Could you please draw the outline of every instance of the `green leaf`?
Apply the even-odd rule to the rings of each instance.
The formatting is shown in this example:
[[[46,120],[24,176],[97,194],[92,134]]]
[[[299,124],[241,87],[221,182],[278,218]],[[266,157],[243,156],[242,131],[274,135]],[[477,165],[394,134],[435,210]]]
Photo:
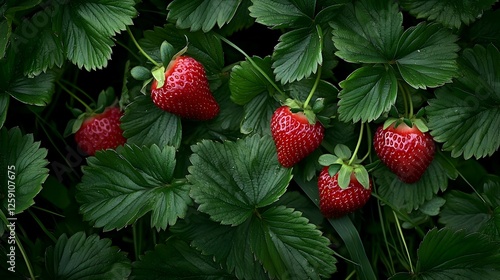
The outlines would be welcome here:
[[[56,66],[61,67],[65,60],[64,48],[62,39],[57,33],[53,31],[53,18],[49,16],[45,10],[34,14],[31,19],[23,21],[20,26],[16,28],[15,34],[12,35],[14,42],[13,47],[22,54],[21,60],[23,68],[24,75],[31,76],[35,76]],[[41,26],[40,20],[43,24]]]
[[[104,231],[122,228],[133,223],[148,212],[152,210],[151,219],[152,226],[158,229],[164,229],[169,225],[174,225],[178,218],[183,218],[191,201],[188,194],[190,186],[185,182],[178,182],[173,179],[173,174],[176,163],[175,158],[175,147],[167,146],[161,149],[155,145],[148,147],[141,147],[125,145],[123,149],[116,150],[108,150],[96,153],[95,157],[86,158],[88,166],[84,166],[82,180],[77,186],[77,200],[81,205],[80,209],[84,219],[93,223],[95,227],[103,227]]]
[[[263,75],[247,59],[238,65],[234,66],[231,72],[230,80],[229,84],[231,93],[231,100],[237,104],[243,105],[251,101],[256,96],[262,93],[268,93],[273,91],[272,87]],[[261,69],[262,69],[267,76],[274,80],[274,75],[271,68],[272,62],[270,57],[261,58],[253,56],[252,61]]]
[[[4,57],[8,43],[9,43],[11,34],[12,32],[11,22],[8,20],[4,20],[0,21],[0,60]]]
[[[330,154],[324,154],[320,156],[318,160],[319,164],[323,166],[329,166],[337,162],[338,158],[337,156]]]
[[[18,72],[15,72],[14,77],[9,80],[0,81],[0,92],[4,91],[4,92],[9,94],[14,98],[23,103],[31,105],[41,106],[45,106],[51,101],[55,88],[54,82],[56,77],[55,73],[51,72],[44,73],[32,78],[24,76]],[[9,67],[7,63],[5,66]]]
[[[194,154],[190,158],[192,165],[189,170],[188,180],[193,184],[191,195],[199,205],[199,210],[210,215],[213,220],[229,225],[237,225],[242,223],[252,215],[255,209],[269,205],[275,201],[284,193],[291,178],[291,170],[283,167],[278,163],[274,144],[270,136],[261,137],[257,135],[232,142],[217,143],[205,140],[191,148]]]
[[[136,66],[131,69],[131,75],[134,79],[143,81],[152,78],[152,75],[151,70],[145,67],[141,66]]]
[[[251,17],[249,13],[249,8],[252,4],[251,0],[242,0],[230,22],[224,25],[220,31],[220,34],[226,37],[231,35],[237,31],[246,29],[252,26],[254,22],[254,18]]]
[[[453,190],[445,196],[446,202],[441,212],[439,221],[448,227],[455,230],[464,229],[470,232],[478,232],[487,234],[490,232],[486,232],[491,228],[495,228],[495,220],[499,218],[496,213],[492,211],[490,206],[482,201],[476,194],[469,194],[459,191]],[[494,232],[493,236],[500,237],[500,228],[497,227],[496,231]]]
[[[451,81],[457,70],[456,60],[459,47],[455,42],[458,38],[449,31],[437,24],[432,24],[422,23],[416,26],[408,28],[401,37],[398,46],[398,50],[396,56],[396,63],[403,78],[411,87],[425,89],[428,87],[435,87],[440,86]]]
[[[269,209],[262,213],[260,219],[254,218],[248,234],[251,242],[251,246],[255,254],[269,274],[271,278],[287,279],[291,278],[302,279],[314,279],[327,278],[337,270],[335,266],[336,260],[332,255],[332,251],[328,246],[330,241],[322,236],[320,231],[297,211],[283,206],[278,206]]]
[[[438,161],[434,160],[420,179],[420,180],[412,184],[406,184],[399,180],[396,175],[389,170],[386,166],[381,166],[380,168],[373,172],[378,186],[378,193],[383,200],[388,202],[393,207],[397,209],[408,213],[419,208],[423,204],[434,197],[440,190],[442,191],[446,190],[448,183],[447,175],[443,168]]]
[[[317,26],[306,27],[290,31],[280,36],[278,45],[277,44],[273,53],[273,66],[275,75],[277,80],[284,84],[299,80],[309,76],[317,71],[319,65],[321,65],[323,61],[322,54],[322,33],[318,24]]]
[[[419,209],[423,214],[431,216],[435,216],[439,214],[440,212],[441,207],[446,203],[446,200],[440,197],[437,196],[432,198],[432,199],[427,201],[419,207]]]
[[[418,258],[416,271],[410,275],[402,273],[391,279],[457,279],[461,280],[474,279],[498,279],[500,276],[500,247],[498,242],[491,241],[487,236],[476,233],[468,233],[465,231],[455,231],[448,228],[444,228],[439,230],[435,228],[428,232],[424,238],[417,252]]]
[[[476,44],[481,44],[486,45],[492,43],[498,47],[500,44],[500,21],[497,20],[500,15],[500,9],[495,9],[497,10],[488,11],[483,14],[479,20],[472,25],[468,29],[464,29],[463,35],[463,39],[469,40]]]
[[[249,134],[253,133],[263,135],[270,135],[270,119],[271,119],[275,109],[280,105],[274,98],[267,94],[261,94],[254,98],[248,103],[244,105],[244,115],[243,120],[241,123],[240,132],[244,134]]]
[[[197,211],[196,215],[189,215],[186,219],[187,223],[181,221],[170,229],[179,237],[192,240],[191,245],[207,255],[213,256],[214,260],[221,264],[228,272],[233,273],[240,279],[264,279],[268,278],[260,262],[256,261],[251,244],[249,235],[250,227],[250,220],[247,221],[237,226],[227,226],[216,223],[207,216]]]
[[[374,66],[365,66],[356,70],[347,77],[345,81],[339,82],[342,89],[339,95],[339,120],[346,122],[350,121],[355,122],[361,121],[364,122],[369,122],[378,118],[385,112],[389,111],[391,107],[395,103],[397,95],[397,81],[395,72],[392,67]]]
[[[191,32],[201,30],[204,32],[210,31],[216,24],[220,28],[231,20],[235,14],[238,7],[242,0],[210,0],[206,1],[202,0],[194,0],[187,2],[183,0],[174,0],[168,5],[167,9],[169,10],[167,19],[176,23],[177,28],[184,29],[189,28]]]
[[[177,238],[169,238],[165,244],[159,244],[155,246],[154,250],[148,252],[137,261],[133,263],[132,278],[135,279],[188,279],[233,279],[233,277],[220,268],[218,264],[213,261],[209,256],[204,255],[183,241]]]
[[[61,6],[60,18],[58,22],[60,25],[66,55],[68,59],[80,68],[85,68],[87,71],[99,69],[106,67],[112,52],[111,48],[114,44],[111,37],[124,30],[127,25],[132,25],[132,18],[136,16],[137,12],[134,7],[136,2],[132,0],[117,1],[113,0],[78,0]]]
[[[9,95],[4,93],[0,93],[0,128],[2,128],[5,122],[7,115],[9,105],[10,101],[10,97]]]
[[[140,95],[129,105],[125,109],[124,115],[121,119],[121,127],[123,130],[123,134],[129,144],[135,144],[139,146],[147,146],[155,144],[161,147],[168,145],[179,148],[182,136],[182,128],[180,118],[174,115],[160,109],[154,104],[149,96]]]
[[[339,158],[346,160],[350,159],[352,154],[351,150],[346,145],[342,144],[339,144],[335,146],[334,150],[334,154]]]
[[[35,203],[33,199],[42,190],[42,185],[48,177],[49,170],[46,168],[48,161],[46,160],[47,152],[46,148],[40,148],[40,142],[34,142],[32,134],[23,135],[18,127],[7,130],[5,127],[0,130],[0,156],[0,168],[4,171],[0,173],[0,188],[1,198],[0,205],[6,216],[11,216],[22,212]],[[12,201],[14,197],[14,206]]]
[[[354,4],[347,4],[345,7],[331,23],[333,29],[332,33],[333,35],[332,39],[335,46],[338,50],[335,54],[346,61],[354,63],[386,63],[392,60],[396,51],[397,44],[403,31],[403,17],[396,2],[379,0],[375,1],[366,1],[358,1]]]
[[[468,25],[482,16],[483,11],[489,9],[497,0],[480,0],[471,2],[467,0],[430,0],[432,1],[424,0],[404,0],[400,2],[402,7],[418,18],[425,18],[425,19],[438,22],[449,28],[460,28],[462,24]]]
[[[500,127],[500,52],[492,45],[484,47],[478,45],[471,49],[466,49],[459,60],[460,76],[453,83],[436,90],[436,98],[428,100],[429,106],[425,108],[428,115],[428,126],[435,141],[444,143],[442,148],[446,151],[451,151],[452,158],[462,156],[466,159],[473,157],[479,158],[492,155],[500,146],[500,130],[490,128]]]
[[[281,0],[252,0],[253,5],[249,7],[250,15],[255,18],[257,22],[275,29],[284,28],[298,28],[308,26],[312,24],[314,14],[315,4],[316,1],[303,1]]]
[[[84,232],[78,232],[69,238],[64,234],[60,236],[54,247],[49,247],[46,252],[45,258],[47,274],[44,278],[51,279],[124,279],[128,277],[131,271],[130,261],[122,251],[118,247],[112,246],[111,239],[101,239],[95,234],[88,237]]]
[[[172,24],[168,24],[163,27],[156,27],[152,30],[148,30],[144,32],[144,38],[139,41],[140,44],[149,55],[156,61],[161,61],[161,57],[159,49],[162,43],[166,41],[173,45],[176,50],[180,50],[186,46],[186,37],[188,38],[189,44],[186,54],[194,58],[202,63],[208,75],[219,74],[224,66],[224,54],[222,50],[222,46],[220,40],[210,33],[204,33],[200,31],[196,32],[190,32],[187,30],[182,30],[176,29]]]

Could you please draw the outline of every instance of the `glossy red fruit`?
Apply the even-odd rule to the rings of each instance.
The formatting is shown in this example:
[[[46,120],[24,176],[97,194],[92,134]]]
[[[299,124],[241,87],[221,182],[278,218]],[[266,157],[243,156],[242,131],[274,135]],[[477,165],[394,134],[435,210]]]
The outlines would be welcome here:
[[[406,183],[414,183],[419,180],[433,160],[435,152],[435,144],[429,133],[423,133],[414,125],[410,127],[404,123],[400,123],[396,128],[394,124],[385,129],[381,126],[377,130],[374,137],[374,145],[375,151],[380,159],[391,171],[397,175],[400,180]]]
[[[320,203],[320,212],[327,218],[337,218],[362,208],[370,198],[372,190],[372,184],[370,179],[369,189],[365,189],[356,179],[354,173],[351,176],[349,185],[346,189],[342,189],[338,184],[338,173],[331,177],[328,171],[329,167],[325,166],[320,173],[318,180],[318,184]]]
[[[111,108],[107,108],[104,112],[85,119],[81,126],[75,135],[75,141],[82,150],[89,155],[94,155],[97,150],[114,149],[119,146],[125,144],[126,140],[123,136],[120,126],[120,120],[122,113],[119,108],[113,107]]]
[[[178,56],[165,71],[165,84],[160,88],[158,88],[158,82],[154,79],[151,89],[151,96],[154,103],[161,109],[184,118],[195,120],[208,120],[214,118],[219,112],[219,106],[209,89],[209,85],[203,65],[193,58],[186,56]]]
[[[288,168],[293,166],[320,146],[324,136],[324,128],[318,121],[314,125],[310,124],[306,117],[302,112],[292,113],[289,107],[283,106],[274,111],[271,121],[271,131],[277,150],[278,160],[281,165]]]

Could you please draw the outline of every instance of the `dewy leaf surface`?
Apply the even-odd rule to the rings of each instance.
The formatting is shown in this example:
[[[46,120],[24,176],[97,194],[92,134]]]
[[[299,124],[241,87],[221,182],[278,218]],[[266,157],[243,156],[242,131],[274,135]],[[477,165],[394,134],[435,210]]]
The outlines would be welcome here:
[[[132,24],[132,19],[137,13],[134,7],[136,2],[129,0],[119,1],[113,0],[75,0],[61,6],[61,17],[60,21],[64,46],[66,54],[68,59],[80,68],[84,68],[88,71],[93,70],[100,69],[107,66],[107,62],[111,57],[111,48],[114,44],[111,37],[120,32],[125,30],[126,26]]]
[[[131,271],[130,261],[122,251],[117,247],[113,246],[110,239],[101,239],[95,234],[87,237],[84,232],[78,232],[69,238],[64,234],[60,236],[54,247],[49,247],[46,253],[45,260],[47,272],[46,279],[66,279],[70,280],[85,279],[126,279],[129,275]]]
[[[456,63],[457,53],[459,47],[455,42],[458,38],[446,29],[437,24],[432,24],[422,23],[416,26],[408,28],[402,35],[398,45],[398,50],[396,56],[396,63],[401,74],[404,80],[414,88],[436,87],[444,84],[450,82],[456,73],[457,67]]]
[[[125,110],[124,116],[121,119],[121,127],[123,130],[123,136],[127,139],[127,143],[134,144],[139,146],[156,144],[161,147],[168,145],[178,148],[180,146],[182,130],[180,118],[174,115],[160,109],[154,104],[149,96],[139,95]]]
[[[15,207],[14,214],[21,213],[35,203],[33,199],[42,190],[42,185],[48,176],[49,171],[46,167],[48,163],[46,157],[48,151],[44,148],[40,148],[40,142],[34,142],[32,134],[23,135],[20,129],[17,127],[7,130],[5,127],[0,130],[0,143],[3,143],[0,147],[0,167],[4,171],[0,173],[0,197],[2,197],[0,206],[3,212],[12,217],[13,213],[5,211],[9,208],[8,196],[9,190],[15,189]]]
[[[382,113],[389,111],[390,107],[394,104],[396,100],[398,87],[395,72],[392,67],[374,66],[366,66],[357,69],[352,73],[345,80],[340,83],[342,89],[339,95],[340,101],[338,102],[339,108],[340,120],[345,122],[349,121],[356,122],[360,121],[364,122],[368,121],[372,121],[380,117]]]
[[[175,21],[178,28],[183,29],[189,28],[192,31],[202,30],[204,32],[210,31],[216,24],[220,28],[225,24],[230,22],[235,14],[238,7],[241,4],[242,0],[192,0],[188,1],[182,0],[173,0],[168,7],[169,12],[168,15],[168,20]]]
[[[403,8],[418,18],[426,18],[427,20],[436,21],[450,28],[460,28],[462,24],[468,25],[482,15],[483,11],[490,8],[497,0],[480,0],[476,1],[460,0],[404,0],[400,1]]]
[[[451,152],[453,157],[463,156],[466,160],[472,157],[479,158],[492,155],[500,146],[500,130],[495,128],[500,127],[500,53],[497,48],[492,45],[485,47],[478,45],[471,49],[465,49],[459,60],[459,69],[460,75],[453,83],[437,89],[436,98],[428,100],[429,106],[425,108],[429,118],[428,126],[435,141],[444,143],[443,149]]]
[[[205,140],[192,147],[193,154],[190,158],[192,165],[189,169],[188,179],[193,185],[191,195],[199,205],[199,210],[210,215],[212,219],[227,225],[237,225],[242,223],[252,215],[255,209],[269,205],[275,201],[285,192],[291,177],[291,170],[284,168],[278,163],[274,144],[270,136],[261,137],[256,135],[233,142],[228,141],[221,143]]]
[[[151,223],[153,227],[164,229],[169,225],[174,225],[178,218],[184,216],[191,201],[188,195],[189,191],[189,186],[185,181],[175,182],[173,175],[175,164],[175,148],[171,146],[159,147],[155,145],[148,147],[126,146],[118,151],[112,150],[97,152],[95,157],[88,157],[87,162],[88,166],[83,167],[83,175],[81,183],[77,185],[78,192],[76,196],[85,220],[91,221],[95,227],[103,227],[105,231],[122,228],[131,224],[148,212],[152,211]]]

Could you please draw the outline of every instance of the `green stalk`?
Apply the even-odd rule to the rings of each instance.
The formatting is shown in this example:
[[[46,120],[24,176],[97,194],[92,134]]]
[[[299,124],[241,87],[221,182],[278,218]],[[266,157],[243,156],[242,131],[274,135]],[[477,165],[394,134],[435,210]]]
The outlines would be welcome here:
[[[363,134],[365,123],[361,123],[360,133],[359,134],[357,143],[354,151],[352,155],[350,161],[349,159],[348,165],[351,165],[352,163],[356,157],[357,153],[359,150],[363,135]]]
[[[129,27],[127,25],[126,29],[136,47],[139,49],[140,53],[157,67],[162,67],[162,65],[157,62],[153,59],[144,51],[135,38],[131,31]]]
[[[400,235],[401,240],[404,246],[407,256],[411,274],[414,274],[414,271],[412,263],[411,256],[403,234],[400,223],[399,224],[399,219],[394,211],[392,211],[395,219],[396,221],[398,232]]]
[[[320,67],[319,67],[315,81],[313,87],[312,87],[310,92],[303,106],[304,110],[307,107],[315,92],[320,80],[322,68]]]
[[[215,36],[227,44],[235,49],[242,54],[257,71],[276,89],[277,93],[278,92],[283,96],[285,96],[285,94],[276,84],[257,64],[253,61],[251,57],[247,54],[240,48],[236,45],[224,37],[219,34],[215,33]]]
[[[367,142],[368,150],[366,154],[361,160],[361,162],[362,162],[368,158],[370,156],[372,147],[372,137],[371,130],[369,126],[370,125],[366,125],[367,135]]]
[[[388,255],[390,265],[389,269],[392,275],[396,273],[392,255],[389,247],[389,243],[385,227],[385,223],[383,217],[382,211],[380,203],[378,203],[380,201],[377,201],[377,208],[379,213],[380,220],[382,221],[381,223],[381,227],[384,241]]]
[[[403,98],[404,107],[405,111],[405,116],[409,115],[408,114],[408,103],[407,96],[403,87],[401,83],[398,82],[398,87],[400,91]]]
[[[55,243],[57,242],[57,240],[54,236],[54,235],[50,233],[37,216],[29,209],[28,210],[28,211],[33,218],[40,227],[45,234]]]
[[[88,112],[92,112],[93,111],[92,108],[88,105],[82,100],[77,96],[70,90],[61,83],[58,81],[57,80],[57,84],[73,98],[79,102],[85,107]]]
[[[96,103],[94,99],[88,94],[83,90],[77,86],[73,83],[70,82],[63,79],[62,79],[58,81],[61,82],[62,82],[68,85],[69,85],[77,91],[81,93],[90,100],[91,100],[92,103]]]

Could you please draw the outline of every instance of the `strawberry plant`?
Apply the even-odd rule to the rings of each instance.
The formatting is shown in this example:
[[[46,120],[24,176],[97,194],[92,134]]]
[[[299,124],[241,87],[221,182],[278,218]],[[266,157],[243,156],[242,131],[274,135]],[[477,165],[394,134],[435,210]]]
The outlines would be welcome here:
[[[500,279],[500,27],[498,3],[494,0],[465,1],[411,0],[194,0],[190,1],[80,0],[0,0],[0,279],[476,279]]]

